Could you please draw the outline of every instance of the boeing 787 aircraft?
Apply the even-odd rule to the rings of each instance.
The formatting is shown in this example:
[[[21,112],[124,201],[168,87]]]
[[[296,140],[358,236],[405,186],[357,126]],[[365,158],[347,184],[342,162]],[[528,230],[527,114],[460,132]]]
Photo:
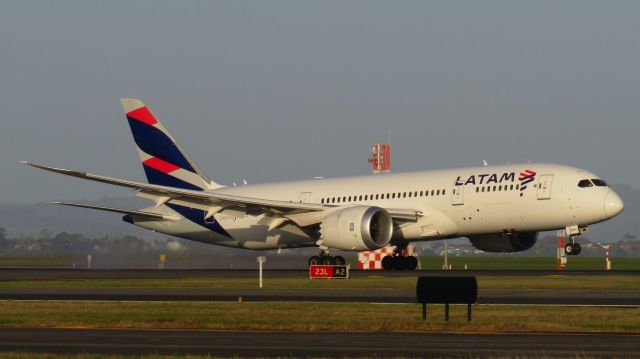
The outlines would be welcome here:
[[[584,233],[589,225],[610,219],[620,213],[624,206],[622,200],[600,177],[589,171],[564,165],[530,163],[312,180],[225,187],[209,179],[146,106],[139,99],[121,99],[122,103],[148,183],[144,183],[24,162],[28,165],[49,171],[89,180],[135,189],[137,196],[151,200],[155,204],[140,210],[133,210],[60,202],[56,204],[88,208],[124,214],[123,220],[141,227],[176,237],[217,245],[257,250],[318,247],[319,255],[309,258],[309,264],[345,264],[344,257],[330,255],[331,250],[358,251],[374,250],[389,245],[397,246],[396,254],[383,259],[384,269],[416,269],[416,257],[402,257],[402,250],[411,242],[467,237],[477,249],[490,252],[514,252],[527,250],[535,244],[540,231],[565,229],[571,239],[565,248],[566,254],[575,255],[581,251],[575,237]]]

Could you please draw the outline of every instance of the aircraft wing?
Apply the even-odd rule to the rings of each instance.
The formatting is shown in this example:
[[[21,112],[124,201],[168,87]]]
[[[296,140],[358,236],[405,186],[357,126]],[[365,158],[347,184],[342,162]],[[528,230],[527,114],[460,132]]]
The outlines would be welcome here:
[[[124,214],[131,215],[139,217],[143,217],[156,220],[170,220],[175,221],[179,220],[179,217],[165,214],[143,211],[123,209],[93,205],[62,202],[49,202],[52,204],[93,209],[111,212]]]
[[[240,217],[246,214],[258,215],[263,214],[277,218],[285,217],[302,226],[320,223],[324,212],[337,207],[333,206],[311,203],[305,203],[273,200],[225,194],[212,191],[198,191],[145,183],[109,177],[78,171],[53,167],[22,161],[22,163],[40,169],[83,179],[115,185],[134,189],[138,191],[138,196],[154,200],[157,207],[168,202],[207,211],[207,218],[217,213],[224,212]],[[409,209],[386,209],[395,220],[402,221],[415,221],[422,215],[420,211]]]

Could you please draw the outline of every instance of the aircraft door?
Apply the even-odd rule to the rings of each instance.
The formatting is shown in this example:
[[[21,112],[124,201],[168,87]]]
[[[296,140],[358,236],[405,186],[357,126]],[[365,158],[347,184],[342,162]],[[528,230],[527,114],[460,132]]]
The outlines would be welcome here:
[[[312,193],[310,192],[301,192],[299,196],[299,201],[302,203],[311,203]]]
[[[538,200],[546,200],[551,198],[551,190],[553,178],[553,174],[547,174],[549,175],[544,175],[540,176],[540,178],[538,182],[537,197]]]
[[[457,205],[463,205],[464,203],[464,199],[463,195],[464,191],[464,186],[454,186],[452,189],[452,205],[456,206]]]

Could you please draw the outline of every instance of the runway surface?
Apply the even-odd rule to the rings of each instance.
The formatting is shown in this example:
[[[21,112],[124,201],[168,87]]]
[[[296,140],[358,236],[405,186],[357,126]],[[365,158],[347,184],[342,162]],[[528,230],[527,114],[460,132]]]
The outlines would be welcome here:
[[[640,351],[640,335],[590,334],[474,334],[430,333],[364,332],[275,332],[167,330],[74,329],[24,328],[0,329],[0,351],[63,353],[155,354],[209,354],[219,356],[324,356],[333,357],[356,356],[376,356],[380,357],[399,356],[459,356],[470,357],[526,355],[530,356],[595,357],[635,357]]]
[[[257,277],[257,269],[169,269],[165,270],[149,269],[102,269],[96,270],[48,268],[0,268],[0,280],[37,279],[140,279],[167,278],[194,277]],[[399,277],[432,275],[447,276],[528,276],[560,275],[573,276],[593,275],[602,276],[629,275],[640,275],[640,270],[607,271],[597,270],[575,270],[571,271],[537,270],[456,270],[449,271],[433,270],[399,271],[373,271],[350,269],[350,276],[355,277],[379,276],[390,277],[399,276]],[[303,269],[264,269],[265,277],[287,277],[291,276],[308,277],[308,271]]]
[[[406,290],[395,290],[327,289],[281,290],[259,289],[211,289],[189,288],[0,288],[0,300],[84,300],[119,301],[237,301],[240,296],[244,301],[255,302],[280,301],[305,302],[358,302],[381,303],[416,303],[416,291]],[[632,306],[640,306],[640,291],[556,290],[552,291],[536,290],[519,291],[511,290],[479,290],[478,304],[583,305]]]
[[[268,280],[264,289],[159,288],[0,288],[0,300],[91,300],[114,301],[169,301],[173,300],[194,301],[236,301],[240,296],[245,301],[295,301],[318,302],[362,302],[385,303],[416,303],[415,290],[339,289],[304,289],[300,290],[268,289]],[[480,287],[478,300],[480,304],[580,305],[640,306],[640,290],[610,290],[606,291],[589,289],[579,290],[484,290]],[[256,277],[257,271],[253,270],[95,270],[3,269],[0,272],[0,280],[81,279],[104,279],[123,278],[130,279],[200,277]],[[449,275],[501,275],[558,275],[556,271],[510,271],[490,272],[450,271],[384,272],[352,271],[353,277],[390,275],[394,276]],[[265,272],[265,278],[292,276],[306,277],[307,272],[298,270],[273,270]],[[593,275],[591,271],[575,271],[561,273],[572,276]],[[609,273],[598,271],[598,275],[613,275]]]

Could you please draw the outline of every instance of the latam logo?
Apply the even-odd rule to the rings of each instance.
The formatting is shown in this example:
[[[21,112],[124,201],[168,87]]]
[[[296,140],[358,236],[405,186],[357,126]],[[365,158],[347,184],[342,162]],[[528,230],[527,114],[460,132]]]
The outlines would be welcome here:
[[[515,173],[513,172],[498,174],[499,173],[488,174],[483,174],[473,175],[465,177],[458,176],[454,184],[455,186],[474,185],[478,185],[495,183],[512,182],[515,180]]]
[[[518,180],[520,181],[520,196],[523,196],[523,192],[527,187],[527,185],[535,180],[536,172],[527,169],[520,173]]]

